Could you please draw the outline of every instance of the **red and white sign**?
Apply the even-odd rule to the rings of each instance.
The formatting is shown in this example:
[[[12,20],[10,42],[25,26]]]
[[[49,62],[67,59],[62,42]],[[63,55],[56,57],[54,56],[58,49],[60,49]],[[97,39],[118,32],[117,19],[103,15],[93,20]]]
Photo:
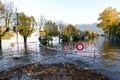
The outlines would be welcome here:
[[[95,58],[96,56],[96,52],[95,43],[87,42],[78,42],[77,44],[75,43],[71,44],[71,43],[72,42],[68,43],[67,47],[65,44],[66,48],[65,46],[65,51],[64,52],[66,56],[66,53],[75,53],[85,56],[90,56]],[[73,44],[76,44],[75,47],[73,46],[71,50],[69,47],[71,47],[71,45],[75,45]]]
[[[84,49],[84,44],[79,42],[79,43],[76,44],[76,49],[80,51]]]

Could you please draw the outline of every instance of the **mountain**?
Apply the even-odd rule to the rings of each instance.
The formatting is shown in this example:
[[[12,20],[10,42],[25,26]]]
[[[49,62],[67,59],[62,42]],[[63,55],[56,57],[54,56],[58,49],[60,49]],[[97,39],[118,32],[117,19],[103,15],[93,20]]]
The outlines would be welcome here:
[[[104,34],[104,31],[100,28],[97,27],[97,23],[92,23],[94,24],[78,24],[74,26],[81,31],[85,31],[90,30],[97,33],[98,34]]]

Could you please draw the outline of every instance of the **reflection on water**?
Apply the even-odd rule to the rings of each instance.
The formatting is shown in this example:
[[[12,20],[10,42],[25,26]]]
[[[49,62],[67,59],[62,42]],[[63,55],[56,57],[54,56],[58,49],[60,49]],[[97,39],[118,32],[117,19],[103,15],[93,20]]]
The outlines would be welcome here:
[[[111,44],[113,43],[107,42],[106,41],[102,44],[101,48],[102,52],[102,56],[109,59],[117,59],[117,53],[114,51],[116,51],[116,47]]]
[[[41,47],[41,52],[39,53],[43,56],[52,56],[57,55],[57,51],[55,50],[51,50],[44,47]]]
[[[120,59],[120,54],[119,56],[120,50],[119,46],[113,43],[108,41],[109,40],[105,38],[107,37],[101,36],[103,37],[98,37],[96,41],[95,40],[97,50],[97,54],[98,52],[101,56],[102,55],[103,58],[110,59]]]
[[[96,48],[98,49],[97,52],[98,53],[101,55],[99,56],[95,59],[97,61],[96,65],[98,65],[98,68],[107,70],[111,71],[120,72],[120,63],[119,65],[120,59],[120,50],[119,46],[113,43],[108,41],[105,37],[98,37],[96,41],[95,40],[96,44]],[[93,66],[95,65],[93,64],[92,64]]]
[[[116,72],[120,72],[120,63],[119,65],[120,61],[120,48],[112,43],[107,41],[105,37],[103,36],[99,36],[95,39],[97,40],[92,41],[96,44],[96,54],[98,54],[95,58],[87,56],[83,56],[75,54],[76,55],[72,55],[72,54],[66,57],[73,59],[78,60],[85,62],[85,64],[88,64],[90,68],[91,67],[95,69],[100,69]]]
[[[79,61],[79,60],[84,62],[88,62],[88,64],[92,66],[92,68],[98,69],[102,69],[111,71],[115,71],[120,72],[120,49],[119,47],[115,45],[110,42],[109,43],[103,35],[102,37],[100,36],[98,37],[94,40],[89,42],[94,42],[96,45],[96,53],[100,55],[95,56],[97,57],[95,58],[86,56],[82,56],[78,54],[66,54],[68,55],[64,58],[63,56],[60,58],[63,60],[61,61],[61,60],[57,58],[56,61],[60,61],[62,62],[63,61],[65,61],[65,59],[71,58],[72,61],[74,59]],[[0,64],[4,64],[2,65],[0,65],[0,69],[2,70],[15,65],[26,63],[30,63],[34,62],[39,61],[43,62],[44,60],[45,59],[52,58],[53,56],[57,56],[57,57],[65,54],[62,53],[64,52],[56,51],[57,50],[52,50],[42,47],[38,48],[40,49],[38,53],[34,53],[27,55],[25,55],[21,58],[23,59],[17,60],[12,59],[14,58],[8,57],[9,58],[5,57],[1,58],[0,63]],[[64,47],[64,45],[62,45],[56,44],[55,47],[63,49]],[[54,60],[52,62],[55,60],[53,59],[50,60]],[[71,45],[70,47],[72,47]],[[42,59],[43,61],[41,61]]]

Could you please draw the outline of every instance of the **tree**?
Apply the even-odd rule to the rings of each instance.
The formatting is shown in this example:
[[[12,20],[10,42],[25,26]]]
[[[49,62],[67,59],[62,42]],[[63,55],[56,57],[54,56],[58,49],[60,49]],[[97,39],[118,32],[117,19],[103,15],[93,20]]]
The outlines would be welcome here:
[[[39,28],[39,31],[43,26],[44,28],[45,23],[46,25],[46,20],[44,16],[42,15],[41,15],[38,23],[37,24]]]
[[[98,21],[99,19],[100,23],[99,22],[97,26],[102,28],[103,29],[105,33],[110,34],[116,34],[116,33],[118,26],[118,25],[120,21],[119,17],[120,15],[119,11],[118,13],[117,10],[115,8],[109,7],[103,11],[99,16]]]
[[[40,37],[38,38],[41,39],[41,36],[45,36],[45,32],[42,30],[45,24],[46,24],[46,20],[44,16],[42,15],[41,14],[39,21],[37,23],[38,28]]]
[[[47,21],[44,27],[44,28],[46,32],[46,36],[52,36],[50,37],[54,36],[57,36],[58,34],[58,28],[55,22],[49,21]]]
[[[29,16],[31,17],[25,15],[22,11],[20,14],[19,12],[18,19],[18,24],[19,22],[18,27],[18,31],[21,36],[23,36],[24,42],[24,47],[26,53],[27,50],[27,37],[29,37],[34,31],[34,24],[35,20],[33,16]]]
[[[58,27],[58,31],[59,41],[60,44],[60,39],[63,37],[65,37],[61,35],[61,33],[63,29],[65,26],[65,24],[61,21],[57,21],[56,23]],[[64,40],[63,39],[63,41],[64,41]]]
[[[13,14],[13,8],[11,7],[12,5],[12,3],[9,3],[7,2],[3,4],[0,0],[0,53],[2,53],[2,39],[10,39],[13,35],[14,34],[10,26],[12,25],[13,21],[13,16],[12,18]]]
[[[78,40],[74,40],[77,39],[79,33],[78,29],[73,26],[74,25],[69,24],[69,25],[63,28],[62,31],[62,37],[61,37],[63,42],[68,41],[70,41],[70,37],[72,37],[73,41],[77,41]],[[73,39],[73,38],[74,38],[74,39]]]
[[[58,26],[58,30],[61,35],[61,32],[66,25],[61,21],[57,21],[56,24]]]
[[[46,34],[43,28],[46,22],[46,20],[44,16],[42,15],[41,14],[39,21],[37,23],[38,28],[39,32],[39,38],[38,38],[41,44],[45,44],[46,45],[47,43],[48,42],[41,37],[44,37],[46,36]]]
[[[52,38],[53,36],[57,36],[58,34],[58,28],[55,22],[53,22],[50,20],[46,22],[44,28],[46,35],[46,40],[47,38],[49,42],[51,39],[51,45],[52,43]]]
[[[75,42],[79,41],[80,40],[80,36],[77,34],[72,36],[72,41]]]
[[[62,35],[67,35],[65,36],[71,37],[71,35],[75,35],[79,33],[78,32],[77,28],[74,27],[74,26],[70,24],[62,30]]]
[[[120,39],[120,24],[119,22],[116,32],[117,35]]]

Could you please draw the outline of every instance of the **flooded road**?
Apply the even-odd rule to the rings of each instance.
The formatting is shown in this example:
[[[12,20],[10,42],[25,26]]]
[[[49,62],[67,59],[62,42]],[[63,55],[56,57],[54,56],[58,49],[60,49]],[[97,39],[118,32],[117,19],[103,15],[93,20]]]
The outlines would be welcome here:
[[[88,53],[89,51],[85,53],[84,53],[81,55],[82,52],[77,54],[76,53],[74,54],[67,54],[66,57],[69,58],[76,60],[81,60],[87,64],[88,64],[88,66],[93,68],[96,69],[101,69],[110,71],[115,72],[120,72],[120,63],[119,65],[120,59],[120,45],[115,44],[108,41],[107,38],[104,37],[104,36],[100,36],[96,38],[96,40],[91,43],[94,43],[95,45],[95,56],[94,58],[94,52],[92,53]],[[88,48],[92,50],[92,47],[90,47]],[[92,54],[93,56],[91,56]]]
[[[107,41],[107,40],[104,36],[102,37],[96,37],[98,38],[94,41],[92,42],[96,44],[95,49],[96,47],[96,56],[95,58],[90,56],[86,56],[78,54],[66,53],[66,57],[64,54],[64,51],[56,50],[47,49],[44,47],[39,47],[39,45],[37,45],[37,52],[33,52],[29,54],[19,53],[21,54],[16,54],[4,52],[4,56],[1,56],[0,59],[0,71],[4,70],[10,67],[12,67],[18,65],[23,65],[33,63],[43,63],[43,64],[47,63],[51,63],[68,62],[73,63],[77,65],[81,64],[81,62],[84,63],[85,66],[89,68],[92,68],[109,76],[110,77],[114,74],[114,77],[111,78],[114,80],[119,80],[120,77],[117,76],[120,76],[120,49],[119,45],[115,45]],[[61,48],[61,45],[57,44],[56,43],[57,47],[57,48]],[[14,59],[16,58],[13,58],[17,56],[19,56],[19,59]],[[39,44],[38,40],[36,40],[34,41],[38,43],[36,44]],[[31,41],[34,39],[30,40],[32,39],[28,40],[30,39],[27,40]],[[114,73],[112,74],[110,75],[109,73]],[[9,44],[12,42],[10,41],[8,42],[10,42]],[[107,72],[108,70],[108,73],[105,73]],[[105,70],[106,72],[104,72]],[[6,45],[7,47],[7,44]],[[6,54],[8,55],[5,55]]]
[[[120,49],[119,45],[116,45],[107,41],[108,40],[104,37],[98,37],[96,41],[96,45],[97,53],[101,55],[97,56],[95,60],[97,61],[95,62],[101,64],[98,66],[101,66],[101,68],[107,70],[111,71],[120,72],[120,63],[119,65],[120,59]],[[93,63],[90,64],[95,65]]]

